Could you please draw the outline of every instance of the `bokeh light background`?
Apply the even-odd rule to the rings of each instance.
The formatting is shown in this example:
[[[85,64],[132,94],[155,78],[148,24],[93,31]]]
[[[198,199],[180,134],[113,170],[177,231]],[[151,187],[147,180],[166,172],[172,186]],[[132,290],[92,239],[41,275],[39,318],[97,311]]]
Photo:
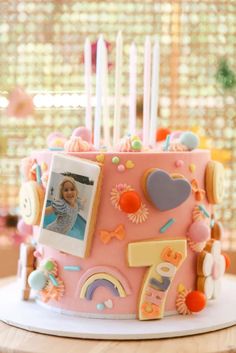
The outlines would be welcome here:
[[[111,96],[114,92],[114,71],[112,66],[115,56],[115,39],[118,31],[123,30],[124,46],[124,62],[123,93],[127,97],[128,89],[128,57],[130,42],[135,41],[138,48],[138,93],[142,101],[143,71],[143,51],[145,35],[150,35],[153,40],[156,33],[159,37],[161,48],[159,126],[175,128],[197,128],[200,134],[217,149],[226,151],[228,156],[224,161],[226,168],[226,197],[223,205],[217,208],[217,216],[231,230],[236,229],[236,138],[235,133],[236,109],[236,91],[222,89],[216,79],[216,74],[220,59],[225,58],[232,69],[236,71],[236,0],[157,1],[147,0],[121,1],[35,0],[14,0],[10,1],[0,0],[0,151],[1,155],[0,176],[0,203],[2,212],[8,210],[13,213],[17,205],[17,196],[20,182],[19,167],[20,159],[28,154],[34,149],[44,148],[47,135],[54,130],[62,131],[68,138],[74,128],[84,123],[83,93],[84,89],[83,46],[87,35],[92,42],[96,42],[98,34],[103,33],[106,41],[110,43],[109,58],[111,65],[109,83]],[[34,97],[35,109],[33,116],[25,118],[6,117],[6,107],[9,94],[14,88],[21,86]],[[122,126],[125,133],[128,108],[124,106],[122,112]],[[232,232],[228,242],[230,248],[236,247],[236,237]],[[94,92],[95,80],[94,76],[93,87]]]

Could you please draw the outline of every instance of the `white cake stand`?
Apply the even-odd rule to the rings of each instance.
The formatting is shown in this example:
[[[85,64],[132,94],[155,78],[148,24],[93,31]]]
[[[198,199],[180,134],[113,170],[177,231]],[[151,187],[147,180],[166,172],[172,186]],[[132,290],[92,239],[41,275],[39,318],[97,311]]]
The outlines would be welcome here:
[[[209,332],[236,325],[236,281],[229,277],[225,277],[223,281],[221,297],[214,301],[210,301],[206,309],[198,314],[187,316],[178,315],[166,317],[162,320],[152,321],[124,320],[90,319],[64,315],[49,310],[36,304],[33,300],[25,302],[21,301],[17,298],[17,286],[16,282],[8,284],[0,289],[0,320],[10,325],[34,332],[64,337],[73,337],[89,339],[107,339],[122,340],[153,339],[177,337]]]

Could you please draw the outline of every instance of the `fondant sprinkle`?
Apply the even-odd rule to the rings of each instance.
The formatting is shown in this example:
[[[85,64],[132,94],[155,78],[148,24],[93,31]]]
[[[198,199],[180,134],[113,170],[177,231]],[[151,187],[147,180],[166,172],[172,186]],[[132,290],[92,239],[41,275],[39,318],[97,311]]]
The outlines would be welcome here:
[[[190,172],[194,173],[196,169],[196,165],[192,163],[189,165],[189,168]]]
[[[54,276],[53,274],[49,274],[49,276],[48,274],[49,278],[53,285],[57,287],[58,286],[58,282]]]
[[[81,269],[81,267],[79,266],[73,266],[69,265],[71,266],[64,266],[64,270],[71,271],[80,271]]]
[[[211,219],[210,223],[210,227],[213,228],[215,223],[215,220],[213,219]]]
[[[160,228],[160,233],[164,233],[175,221],[175,220],[176,219],[172,218],[170,219],[169,219],[165,225]]]
[[[200,211],[202,211],[205,216],[209,218],[210,216],[208,212],[203,205],[199,205],[198,208],[199,206]]]
[[[170,135],[171,134],[167,135],[166,140],[164,144],[163,150],[166,151],[167,151],[169,146],[170,140]]]
[[[40,165],[37,164],[35,170],[36,168],[36,177],[37,183],[41,184],[42,183],[41,180],[41,176],[42,172],[41,174],[41,169]]]

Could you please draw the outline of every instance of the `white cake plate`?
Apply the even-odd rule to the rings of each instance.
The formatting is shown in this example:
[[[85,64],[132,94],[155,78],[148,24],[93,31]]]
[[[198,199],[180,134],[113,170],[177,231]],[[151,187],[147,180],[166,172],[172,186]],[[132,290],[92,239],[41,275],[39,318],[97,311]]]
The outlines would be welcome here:
[[[17,298],[17,285],[15,282],[2,287],[0,291],[0,320],[10,325],[34,332],[58,336],[83,338],[86,339],[102,339],[127,340],[167,338],[191,335],[208,332],[236,325],[236,281],[229,277],[223,279],[221,297],[214,301],[209,302],[207,308],[198,314],[187,316],[176,315],[166,317],[162,320],[152,321],[125,320],[95,319],[63,315],[52,311],[38,305],[32,300],[27,302],[21,301]]]

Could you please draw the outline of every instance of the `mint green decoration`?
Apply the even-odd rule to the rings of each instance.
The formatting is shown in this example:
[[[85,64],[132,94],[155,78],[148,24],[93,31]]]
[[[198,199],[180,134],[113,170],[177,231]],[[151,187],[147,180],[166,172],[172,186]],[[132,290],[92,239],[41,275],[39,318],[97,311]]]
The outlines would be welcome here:
[[[222,59],[219,64],[218,69],[216,74],[216,78],[217,82],[221,85],[224,90],[228,90],[233,89],[236,85],[236,76],[233,70],[230,68],[228,63],[226,59]]]

